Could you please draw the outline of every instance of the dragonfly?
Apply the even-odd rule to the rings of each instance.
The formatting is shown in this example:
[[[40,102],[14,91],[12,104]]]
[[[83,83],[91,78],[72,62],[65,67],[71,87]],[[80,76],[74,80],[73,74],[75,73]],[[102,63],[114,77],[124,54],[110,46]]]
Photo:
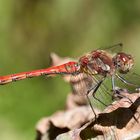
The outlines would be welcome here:
[[[124,83],[133,86],[138,86],[128,81],[123,77],[122,78],[121,74],[127,74],[133,68],[134,62],[133,56],[122,51],[122,47],[123,47],[121,43],[119,43],[107,48],[94,50],[80,57],[78,61],[70,61],[66,63],[56,66],[48,67],[50,68],[36,70],[14,74],[12,74],[4,76],[0,76],[0,85],[4,85],[13,82],[25,79],[44,75],[48,76],[61,75],[69,74],[76,78],[82,74],[85,75],[89,78],[87,83],[81,82],[85,87],[85,91],[84,92],[87,97],[89,103],[95,116],[95,118],[97,117],[95,112],[92,106],[92,104],[89,97],[89,93],[92,92],[92,95],[94,96],[97,91],[107,77],[111,77],[112,89],[112,91],[120,96],[116,90],[115,80],[117,76],[117,78]],[[75,86],[74,86],[73,90],[78,90],[78,85],[77,85]],[[94,76],[98,75],[102,77],[99,79]]]

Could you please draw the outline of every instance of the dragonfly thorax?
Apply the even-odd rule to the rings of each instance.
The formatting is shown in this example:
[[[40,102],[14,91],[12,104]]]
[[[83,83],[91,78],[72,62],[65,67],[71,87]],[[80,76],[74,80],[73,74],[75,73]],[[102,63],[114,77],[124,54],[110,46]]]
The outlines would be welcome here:
[[[89,74],[97,74],[104,75],[104,76],[108,74],[111,75],[112,75],[113,72],[114,74],[114,63],[112,61],[112,56],[108,53],[106,51],[100,50],[96,50],[94,51],[93,51],[89,54],[85,55],[85,56],[80,58],[79,61],[81,67],[81,71],[83,71]]]

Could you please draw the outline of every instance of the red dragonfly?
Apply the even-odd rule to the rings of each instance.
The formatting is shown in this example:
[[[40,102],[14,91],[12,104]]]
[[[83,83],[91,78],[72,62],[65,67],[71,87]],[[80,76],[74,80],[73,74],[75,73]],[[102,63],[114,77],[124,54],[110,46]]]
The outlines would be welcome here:
[[[123,82],[129,85],[136,86],[138,86],[134,84],[129,82],[123,78],[120,74],[127,74],[132,68],[134,64],[134,60],[132,56],[123,52],[121,52],[122,48],[122,44],[120,43],[106,49],[102,50],[103,49],[98,49],[84,55],[80,58],[78,62],[72,61],[58,66],[54,66],[46,69],[35,70],[33,71],[25,72],[3,76],[0,77],[0,84],[2,85],[24,79],[29,78],[35,77],[43,75],[48,75],[48,76],[60,74],[70,74],[74,76],[75,78],[80,75],[83,74],[87,75],[90,78],[87,83],[81,82],[86,87],[84,92],[86,93],[87,98],[94,113],[94,114],[96,118],[96,113],[95,113],[88,95],[92,90],[92,95],[94,96],[96,92],[105,79],[107,77],[111,77],[112,81],[112,90],[117,93],[116,91],[115,80],[115,76]],[[97,75],[101,76],[100,80],[99,80],[94,76]],[[78,90],[78,86],[74,86],[74,90]],[[110,53],[112,52],[116,52],[114,54]],[[90,80],[93,79],[95,80]]]

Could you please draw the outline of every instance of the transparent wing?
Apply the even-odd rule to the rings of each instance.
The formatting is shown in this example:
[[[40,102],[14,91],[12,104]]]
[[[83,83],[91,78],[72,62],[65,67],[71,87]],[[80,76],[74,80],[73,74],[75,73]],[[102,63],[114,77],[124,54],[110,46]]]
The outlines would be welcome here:
[[[118,53],[122,51],[123,47],[123,44],[121,43],[117,43],[119,44],[115,44],[111,46],[103,47],[102,47],[98,49],[102,49],[108,52],[114,53]]]

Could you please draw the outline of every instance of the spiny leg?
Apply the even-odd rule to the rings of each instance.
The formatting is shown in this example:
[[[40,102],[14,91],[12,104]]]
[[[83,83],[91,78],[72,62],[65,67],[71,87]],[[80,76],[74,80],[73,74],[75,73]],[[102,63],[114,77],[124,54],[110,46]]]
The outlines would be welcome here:
[[[99,81],[95,87],[95,88],[92,93],[93,98],[94,98],[105,106],[108,106],[100,100],[95,96],[95,94],[103,82],[105,78],[106,77],[103,78]],[[92,90],[88,91],[91,92],[91,91]]]
[[[126,98],[132,103],[133,103],[131,99],[124,95],[120,94],[121,93],[117,90],[116,89],[115,82],[115,78],[114,74],[111,78],[112,84],[112,88],[113,92],[118,96],[116,97]]]
[[[107,106],[107,105],[94,96],[96,92],[104,80],[104,77],[100,82],[95,85],[95,86],[88,90],[86,95],[90,106],[95,116],[95,121],[97,118],[97,116],[92,105],[91,101],[89,97],[89,93],[93,90],[92,94],[93,98],[94,98],[104,105]]]
[[[122,80],[120,81],[130,86],[136,87],[135,90],[135,91],[139,93],[140,91],[140,85],[135,84],[130,82],[130,81],[127,80],[123,77],[118,74],[116,74],[117,78],[120,80]]]
[[[102,80],[101,78],[101,83],[99,84],[100,88],[98,91],[101,96],[103,92],[104,96],[106,94],[110,96],[110,97],[114,96],[111,94],[111,90],[106,86],[107,85],[103,83],[106,77],[105,75]],[[104,105],[105,106],[111,105],[110,104],[106,104],[102,102],[102,101],[97,98],[95,97],[97,96],[93,96],[93,98],[94,98]],[[93,77],[96,82],[99,81],[98,76],[97,74],[95,78],[95,76]],[[100,85],[101,85],[101,86],[100,87]]]
[[[124,83],[130,86],[139,87],[139,85],[134,84],[128,81],[123,77],[118,74],[115,75]]]
[[[97,118],[97,116],[95,111],[93,107],[90,99],[87,93],[86,95],[87,99],[90,106],[95,117],[95,121]]]

